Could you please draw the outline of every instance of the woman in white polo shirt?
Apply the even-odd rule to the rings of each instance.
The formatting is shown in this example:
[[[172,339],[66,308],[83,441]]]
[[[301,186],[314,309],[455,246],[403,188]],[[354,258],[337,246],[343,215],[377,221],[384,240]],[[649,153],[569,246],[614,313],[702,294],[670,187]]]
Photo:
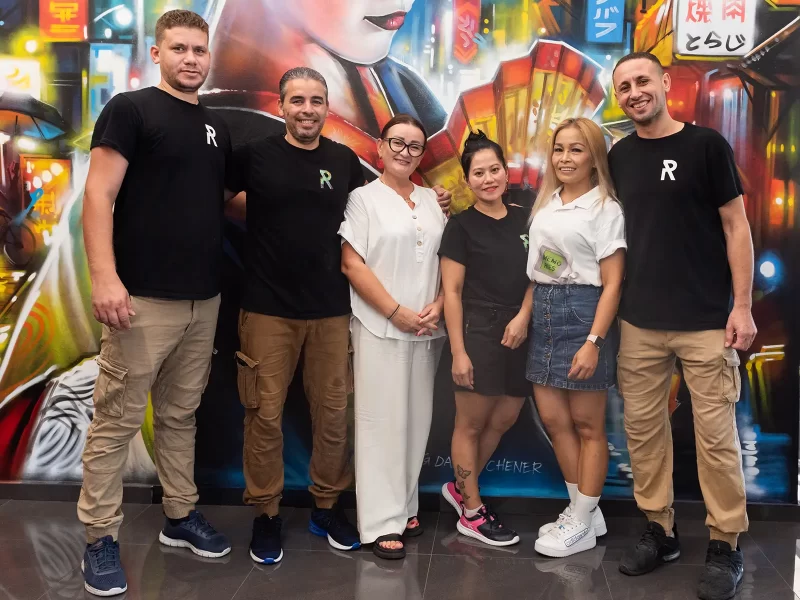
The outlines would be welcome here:
[[[350,281],[353,316],[351,324],[355,397],[355,453],[358,526],[362,543],[373,543],[373,552],[381,558],[392,559],[405,557],[403,538],[423,533],[418,518],[418,482],[431,424],[435,373],[445,331],[438,325],[443,309],[437,253],[446,221],[433,190],[417,186],[409,179],[419,165],[427,141],[425,129],[415,118],[401,113],[385,124],[377,149],[385,168],[380,178],[351,193],[339,233],[343,239],[341,268]]]
[[[608,165],[606,142],[599,126],[587,118],[565,120],[556,128],[548,152],[548,169],[532,211],[529,237],[528,276],[534,284],[534,309],[526,378],[533,382],[536,405],[549,436],[569,492],[570,504],[555,522],[541,527],[535,549],[546,556],[563,557],[595,547],[597,536],[606,534],[606,526],[598,505],[607,472],[608,450],[605,423],[607,390],[615,384],[617,347],[616,318],[624,271],[625,236],[623,211],[615,198]]]

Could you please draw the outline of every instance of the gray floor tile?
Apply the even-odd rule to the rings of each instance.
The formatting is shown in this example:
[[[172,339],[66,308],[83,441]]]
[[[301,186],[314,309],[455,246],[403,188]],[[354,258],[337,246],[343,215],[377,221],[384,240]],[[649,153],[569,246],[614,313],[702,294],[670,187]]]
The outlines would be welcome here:
[[[456,599],[460,600],[496,598],[535,599],[557,600],[562,599],[608,600],[612,598],[602,567],[603,548],[596,548],[590,551],[564,559],[497,558],[488,556],[468,557],[433,555],[425,591],[425,598],[433,600]]]
[[[82,548],[71,545],[54,544],[36,545],[32,541],[24,540],[0,542],[0,600],[36,600],[70,574],[80,563]]]
[[[784,579],[800,597],[800,523],[766,522],[750,522],[749,535]]]
[[[696,590],[699,579],[703,571],[703,566],[678,564],[666,565],[647,575],[639,577],[628,577],[619,572],[615,563],[605,563],[604,565],[612,596],[616,600],[676,600],[680,599],[693,600],[697,598]],[[796,600],[794,594],[774,568],[745,563],[745,571],[742,583],[735,597],[737,599],[768,600]]]
[[[321,600],[421,600],[430,557],[413,553],[401,561],[383,561],[366,552],[347,553],[337,552],[329,547],[323,552],[300,550],[288,550],[282,562],[274,566],[257,566],[236,595],[235,600],[262,600],[266,598]]]
[[[24,501],[11,500],[0,506],[0,541],[30,539],[40,536],[43,531],[50,533],[59,530],[59,537],[73,536],[81,543],[85,543],[85,530],[83,524],[78,520],[76,504],[71,502]],[[122,509],[125,516],[124,528],[150,506],[141,504],[123,504]]]
[[[121,555],[128,583],[128,592],[116,598],[127,600],[152,599],[175,600],[230,600],[253,569],[254,564],[246,552],[240,550],[220,559],[207,559],[196,556],[188,550],[169,548],[156,542],[150,545],[121,544]],[[84,589],[83,575],[78,568],[49,591],[44,600],[68,600],[92,598]]]

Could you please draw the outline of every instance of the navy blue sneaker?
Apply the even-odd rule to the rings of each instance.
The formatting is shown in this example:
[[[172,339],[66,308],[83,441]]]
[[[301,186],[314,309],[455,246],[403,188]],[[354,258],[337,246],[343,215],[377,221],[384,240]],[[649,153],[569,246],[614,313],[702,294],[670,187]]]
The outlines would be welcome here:
[[[331,509],[313,509],[308,530],[313,534],[322,537],[327,537],[329,544],[337,550],[348,551],[359,549],[361,545],[359,534],[356,528],[348,520],[344,512],[337,504]]]
[[[167,520],[163,529],[159,535],[160,543],[172,547],[187,548],[197,555],[208,558],[219,558],[228,554],[231,550],[231,544],[226,536],[216,531],[212,525],[204,518],[200,512],[193,510],[186,521],[173,525]]]
[[[281,518],[277,515],[271,518],[265,514],[254,519],[252,537],[250,547],[250,556],[253,561],[262,564],[275,564],[281,561],[283,557],[283,551],[281,545],[281,529],[282,523]]]
[[[89,593],[99,596],[111,596],[124,593],[127,589],[127,584],[125,575],[121,565],[119,544],[113,540],[113,536],[106,536],[86,547],[81,567],[85,580],[85,588]]]

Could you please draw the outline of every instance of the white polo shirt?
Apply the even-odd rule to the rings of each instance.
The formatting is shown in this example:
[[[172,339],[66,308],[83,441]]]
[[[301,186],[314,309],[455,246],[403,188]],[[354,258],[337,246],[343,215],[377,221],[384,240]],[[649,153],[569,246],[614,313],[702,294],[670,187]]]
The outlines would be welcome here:
[[[611,255],[620,248],[626,248],[624,216],[620,204],[609,197],[603,201],[600,188],[596,187],[568,204],[563,204],[560,195],[561,188],[554,193],[550,201],[536,213],[529,231],[529,250],[527,273],[532,282],[547,284],[577,284],[602,286],[599,261]]]
[[[349,197],[339,235],[355,249],[391,296],[403,306],[418,312],[437,298],[440,287],[440,276],[438,251],[446,220],[433,190],[415,185],[410,198],[415,204],[413,211],[400,195],[377,179],[363,187],[354,190]],[[445,335],[442,326],[430,336],[418,336],[400,331],[387,318],[358,296],[351,285],[351,300],[353,316],[359,320],[369,332],[377,337],[411,341],[428,341]]]

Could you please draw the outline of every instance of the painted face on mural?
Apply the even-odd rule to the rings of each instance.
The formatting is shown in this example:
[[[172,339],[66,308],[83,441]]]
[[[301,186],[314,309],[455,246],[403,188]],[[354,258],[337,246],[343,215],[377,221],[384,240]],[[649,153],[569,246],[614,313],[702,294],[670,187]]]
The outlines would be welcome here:
[[[203,85],[208,75],[210,64],[210,54],[208,46],[208,35],[198,28],[174,27],[165,31],[164,38],[160,44],[151,48],[151,55],[154,62],[160,66],[161,75],[164,81],[174,89],[183,93],[194,93]]]
[[[648,124],[656,120],[666,108],[666,94],[670,88],[670,79],[668,74],[659,72],[659,68],[652,61],[645,59],[635,59],[624,62],[618,66],[614,75],[614,84],[615,92],[619,105],[627,116],[633,121],[642,125]]]
[[[485,202],[494,202],[501,198],[506,189],[508,175],[505,167],[493,149],[484,149],[479,151],[473,156],[469,169],[468,184],[477,198]]]
[[[387,56],[395,32],[403,25],[407,13],[412,7],[414,0],[293,0],[289,2],[282,0],[265,0],[285,19],[298,29],[303,31],[317,43],[345,59],[354,63],[369,64],[379,61]]]
[[[379,155],[384,165],[384,172],[387,172],[400,179],[407,178],[416,170],[420,163],[426,142],[425,136],[421,130],[412,124],[399,123],[391,127],[386,134],[386,138],[379,141],[378,146]],[[407,147],[402,147],[398,153],[397,149],[406,143]]]
[[[563,184],[578,184],[590,178],[593,170],[593,162],[586,140],[580,130],[576,127],[566,127],[558,132],[554,144],[551,160],[557,179]]]
[[[319,137],[328,114],[328,104],[326,90],[321,82],[309,79],[294,79],[287,82],[285,95],[279,106],[279,113],[285,120],[288,133],[296,140],[304,145],[311,144]]]

